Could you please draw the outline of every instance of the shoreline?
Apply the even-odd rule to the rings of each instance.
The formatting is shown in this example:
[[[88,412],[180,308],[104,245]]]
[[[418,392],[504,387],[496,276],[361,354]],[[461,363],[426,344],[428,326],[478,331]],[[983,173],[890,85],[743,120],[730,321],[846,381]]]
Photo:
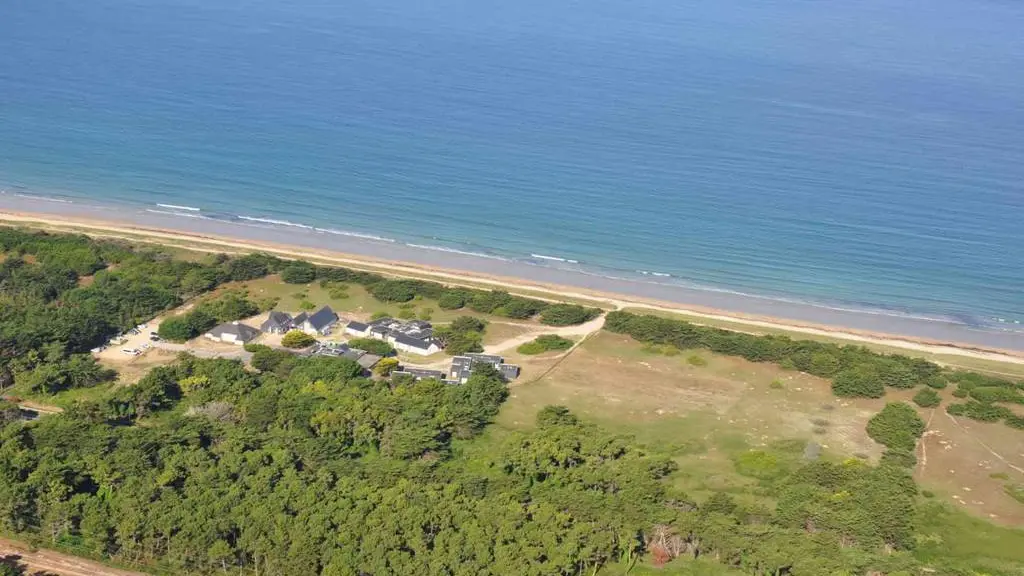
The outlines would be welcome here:
[[[489,286],[536,297],[540,295],[549,299],[573,299],[590,301],[612,309],[628,308],[653,312],[674,313],[700,320],[738,324],[753,332],[778,330],[801,335],[834,338],[852,343],[880,345],[928,354],[952,355],[990,361],[1024,364],[1024,348],[1006,348],[970,342],[929,338],[878,330],[870,330],[790,319],[782,317],[749,313],[553,282],[436,265],[402,259],[392,259],[283,241],[255,239],[139,222],[78,214],[58,214],[28,210],[13,210],[0,204],[0,222],[16,226],[20,225],[86,233],[98,236],[115,237],[207,252],[228,251],[248,252],[262,251],[288,258],[307,259],[317,262],[375,271],[396,276],[416,277],[469,286]]]

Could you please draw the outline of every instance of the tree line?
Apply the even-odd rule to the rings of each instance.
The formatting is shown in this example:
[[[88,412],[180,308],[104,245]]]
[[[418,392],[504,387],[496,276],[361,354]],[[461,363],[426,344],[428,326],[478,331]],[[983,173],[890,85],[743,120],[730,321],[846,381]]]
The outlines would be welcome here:
[[[437,282],[413,279],[392,279],[379,274],[332,266],[318,266],[305,261],[287,261],[263,255],[270,271],[280,272],[282,280],[287,283],[306,284],[319,279],[325,287],[337,283],[353,283],[363,286],[377,300],[388,303],[406,303],[418,298],[437,300],[440,308],[444,310],[457,310],[466,309],[508,318],[523,320],[538,317],[541,323],[554,326],[566,326],[584,323],[597,317],[601,313],[601,309],[566,303],[552,303],[536,299],[512,295],[505,291],[497,290],[491,291],[469,288],[447,286]]]
[[[70,388],[91,386],[110,380],[115,375],[97,364],[89,351],[108,342],[111,338],[228,281],[250,279],[267,273],[270,265],[259,255],[234,258],[219,255],[204,262],[191,262],[173,258],[160,250],[135,248],[123,242],[94,239],[80,235],[34,232],[0,226],[0,251],[4,256],[0,266],[0,392],[17,384],[24,390],[39,393],[52,393]],[[226,312],[224,306],[211,310],[215,314]]]

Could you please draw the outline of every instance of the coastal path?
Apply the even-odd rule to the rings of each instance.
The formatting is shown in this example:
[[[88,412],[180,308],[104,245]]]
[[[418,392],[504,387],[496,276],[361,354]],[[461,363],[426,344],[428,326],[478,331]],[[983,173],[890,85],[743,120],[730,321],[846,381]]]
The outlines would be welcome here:
[[[591,335],[598,332],[603,328],[605,321],[605,315],[603,314],[597,318],[581,325],[556,328],[529,324],[513,324],[517,326],[529,326],[534,329],[529,332],[491,344],[484,346],[484,354],[502,355],[503,352],[516,349],[521,345],[530,342],[541,335],[552,334],[568,338],[576,338],[573,347],[563,352],[563,356],[569,354]],[[450,357],[426,364],[418,364],[409,362],[410,366],[423,369],[443,369],[448,367],[452,361]]]

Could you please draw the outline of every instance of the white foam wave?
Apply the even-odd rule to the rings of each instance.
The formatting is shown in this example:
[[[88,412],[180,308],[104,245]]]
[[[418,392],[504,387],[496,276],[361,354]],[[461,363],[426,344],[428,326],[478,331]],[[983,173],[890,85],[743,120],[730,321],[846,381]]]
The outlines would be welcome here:
[[[308,225],[281,220],[259,217],[254,217],[239,215],[238,219],[254,222],[284,226],[294,227],[313,230],[313,227]]]
[[[314,228],[314,230],[318,232],[351,237],[377,241],[392,243],[396,241],[393,239],[370,234],[322,228]]]
[[[442,252],[451,253],[498,260],[505,261],[509,259],[489,254],[467,251],[451,248],[439,246],[415,244],[411,243],[405,243],[406,246],[415,248]]]
[[[641,270],[638,270],[639,273],[646,276],[663,277],[672,277],[672,275],[668,273],[657,272]]]
[[[149,209],[145,209],[146,212],[164,215],[168,215],[182,217],[211,220],[212,219],[199,214],[191,213],[166,210]]]
[[[181,210],[193,212],[197,212],[201,211],[200,208],[193,207],[180,205],[167,204],[157,203],[156,206],[169,209],[176,210]]]
[[[51,202],[69,204],[74,202],[72,200],[55,198],[49,197],[41,196],[19,193],[15,193],[14,196],[29,199]]]
[[[579,260],[570,259],[554,256],[550,256],[532,253],[531,257],[543,260],[575,264],[579,264]]]

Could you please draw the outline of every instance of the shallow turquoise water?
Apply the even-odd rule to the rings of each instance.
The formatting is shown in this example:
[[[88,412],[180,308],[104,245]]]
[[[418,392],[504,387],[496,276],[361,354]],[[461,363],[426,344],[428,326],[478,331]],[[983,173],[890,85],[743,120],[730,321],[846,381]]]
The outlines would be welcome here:
[[[13,194],[41,195],[158,210],[157,203],[194,207],[215,219],[260,218],[608,275],[822,303],[832,306],[944,317],[970,325],[1013,329],[1024,316],[1024,33],[1024,4],[1006,2],[866,0],[854,6],[788,1],[754,3],[720,0],[689,2],[605,0],[585,3],[377,2],[130,0],[13,0],[0,9],[0,187]]]

